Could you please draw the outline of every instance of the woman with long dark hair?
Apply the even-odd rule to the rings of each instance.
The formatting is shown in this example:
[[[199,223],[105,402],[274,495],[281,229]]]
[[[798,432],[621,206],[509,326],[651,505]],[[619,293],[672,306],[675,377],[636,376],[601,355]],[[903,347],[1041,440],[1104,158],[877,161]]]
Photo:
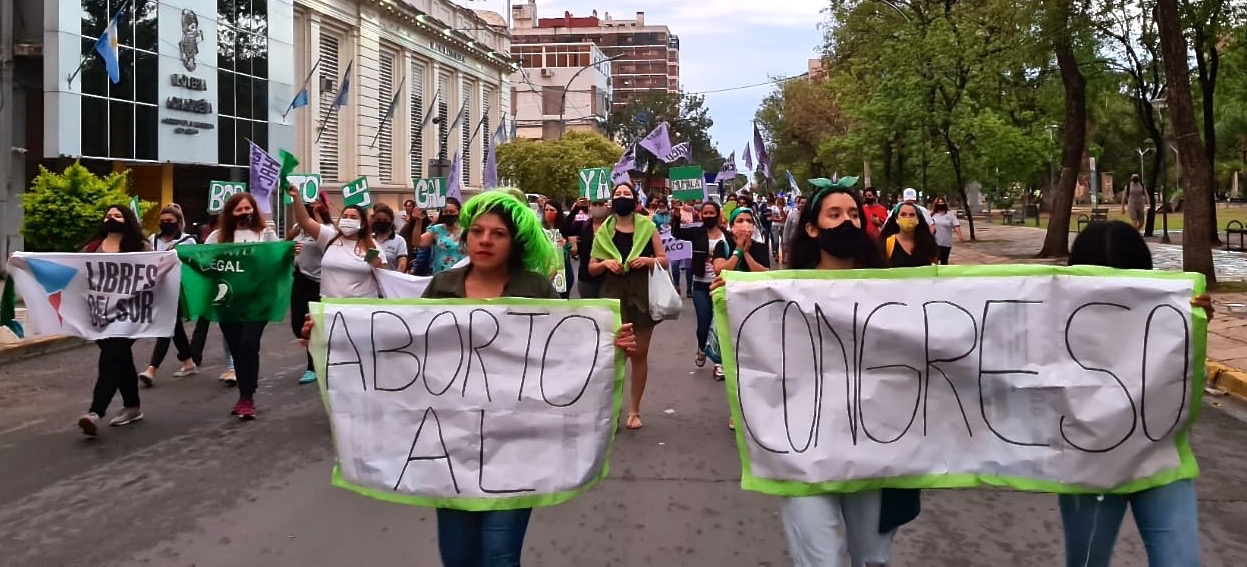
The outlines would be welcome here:
[[[695,364],[699,369],[706,364],[705,348],[713,318],[713,307],[709,289],[717,273],[715,266],[716,260],[724,260],[728,257],[724,244],[728,238],[723,229],[721,210],[718,204],[708,200],[700,208],[700,222],[696,225],[690,226],[684,225],[680,215],[674,213],[670,219],[672,229],[671,233],[674,238],[690,242],[692,250],[691,266],[689,277],[692,281],[692,297],[697,320],[696,329],[697,351],[695,355]],[[722,365],[714,364],[713,375],[716,379],[723,379]]]
[[[914,203],[905,202],[898,206],[897,211],[883,226],[881,233],[885,249],[885,255],[890,267],[915,267],[932,265],[939,262],[939,248],[933,235],[931,226],[927,222],[923,213]]]
[[[258,387],[260,342],[268,321],[221,321],[219,324],[227,346],[227,355],[232,359],[234,366],[233,382],[238,385],[239,398],[230,414],[245,420],[256,419],[256,410],[253,397]],[[220,218],[220,228],[209,235],[204,244],[272,242],[278,241],[278,237],[271,224],[265,220],[254,197],[249,193],[239,193],[232,196],[224,205]]]
[[[96,344],[100,350],[97,365],[98,372],[89,409],[77,422],[85,435],[93,437],[98,434],[99,421],[104,415],[114,395],[120,392],[123,402],[123,409],[109,422],[109,426],[123,426],[143,419],[139,394],[137,370],[135,366],[132,349],[135,339],[117,337],[97,340]],[[151,251],[152,247],[144,238],[139,220],[130,208],[122,206],[112,206],[107,210],[99,230],[81,251],[93,253],[122,253]]]
[[[381,293],[371,268],[385,266],[386,258],[371,235],[367,212],[355,204],[343,209],[336,227],[332,225],[323,225],[308,216],[301,207],[293,207],[295,224],[315,240],[314,246],[322,251],[320,292],[322,297],[337,298],[379,298]],[[293,196],[297,196],[297,188],[291,187],[288,192]]]

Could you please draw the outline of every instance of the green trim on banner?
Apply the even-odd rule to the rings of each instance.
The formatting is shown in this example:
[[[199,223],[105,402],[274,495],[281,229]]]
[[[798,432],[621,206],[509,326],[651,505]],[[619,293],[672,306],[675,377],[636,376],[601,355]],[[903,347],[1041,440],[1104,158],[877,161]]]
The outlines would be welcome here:
[[[850,493],[883,488],[971,488],[985,486],[1007,488],[1021,491],[1066,494],[1128,494],[1199,476],[1199,468],[1190,444],[1190,433],[1201,411],[1204,386],[1208,318],[1203,309],[1192,309],[1191,400],[1188,418],[1174,436],[1180,463],[1177,467],[1106,490],[1100,487],[1091,487],[1013,476],[986,474],[935,474],[809,483],[765,478],[753,476],[744,426],[735,429],[736,442],[742,469],[741,489],[779,496],[792,497],[831,493]],[[793,270],[766,272],[724,272],[723,280],[749,282],[783,280],[835,280],[994,277],[1002,278],[1017,277],[1058,276],[1134,278],[1191,281],[1194,296],[1206,293],[1206,281],[1203,274],[1165,271],[1123,270],[1096,266],[994,265],[975,265],[859,270]],[[739,402],[735,345],[732,340],[721,341],[726,390],[734,423],[744,424]],[[720,338],[733,337],[728,321],[726,290],[725,286],[713,291],[714,322]]]
[[[422,496],[363,486],[351,482],[343,476],[336,455],[331,481],[332,485],[371,498],[392,503],[414,506],[472,511],[497,511],[552,506],[567,502],[590,490],[609,475],[610,459],[618,429],[617,425],[622,411],[626,356],[616,348],[610,434],[601,473],[576,489],[549,494],[493,498],[467,497],[468,498]],[[325,298],[322,302],[311,303],[309,311],[313,314],[312,344],[326,344],[324,349],[315,349],[312,355],[323,403],[330,416],[330,427],[336,444],[337,435],[333,428],[332,411],[327,388],[327,338],[324,327],[325,305],[481,306],[514,306],[547,307],[561,309],[587,307],[607,308],[612,312],[615,334],[622,325],[619,301],[607,299],[573,300],[513,298],[481,299],[420,299],[416,298],[388,299],[353,298],[349,299]]]

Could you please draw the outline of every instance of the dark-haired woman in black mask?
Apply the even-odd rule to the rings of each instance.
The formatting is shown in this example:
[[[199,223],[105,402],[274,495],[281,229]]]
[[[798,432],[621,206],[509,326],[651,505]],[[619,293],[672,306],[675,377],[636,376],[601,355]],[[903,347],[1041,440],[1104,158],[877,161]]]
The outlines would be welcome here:
[[[704,351],[713,317],[713,307],[710,295],[710,285],[715,278],[714,259],[727,259],[726,242],[727,238],[722,229],[722,217],[719,205],[709,201],[700,206],[700,223],[693,226],[681,226],[681,217],[677,214],[671,216],[672,237],[690,242],[693,251],[690,275],[693,281],[693,297],[697,323],[696,329],[697,347],[695,363],[698,368],[704,367],[707,358]],[[717,380],[722,376],[721,368],[716,364],[714,375]]]

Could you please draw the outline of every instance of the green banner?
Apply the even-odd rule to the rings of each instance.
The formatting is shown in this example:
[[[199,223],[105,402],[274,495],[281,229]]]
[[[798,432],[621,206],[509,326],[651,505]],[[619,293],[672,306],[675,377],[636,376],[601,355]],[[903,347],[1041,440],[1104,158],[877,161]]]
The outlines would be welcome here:
[[[358,206],[364,209],[370,208],[372,204],[367,176],[362,176],[343,186],[342,191],[344,202],[344,207],[354,206]]]
[[[1035,492],[1085,494],[1127,494],[1198,476],[1189,433],[1201,410],[1208,316],[1188,302],[1206,289],[1202,274],[1123,270],[1086,266],[1000,265],[996,266],[942,266],[879,270],[724,272],[725,286],[713,292],[716,325],[745,490],[788,497],[887,488],[914,489],[996,487]]]
[[[247,182],[219,181],[210,181],[207,212],[210,214],[217,214],[221,213],[226,202],[236,193],[242,193],[247,191]]]
[[[580,192],[579,196],[593,200],[611,200],[613,185],[611,177],[612,172],[611,168],[601,168],[581,169],[578,174]]]
[[[317,199],[321,190],[322,180],[322,175],[314,173],[292,173],[287,178],[288,183],[298,187],[301,199],[304,204],[313,204]],[[282,187],[283,200],[284,204],[289,205],[293,202],[288,193]]]
[[[309,346],[336,450],[332,484],[364,496],[398,504],[475,511],[506,510],[558,505],[583,494],[608,476],[611,452],[622,408],[626,355],[613,346],[621,321],[617,300],[465,299],[331,299],[309,305],[314,323]],[[452,338],[486,331],[491,340],[468,344]],[[452,362],[461,355],[472,362],[465,368]]]
[[[699,166],[670,167],[669,174],[669,179],[671,187],[671,198],[687,202],[703,202],[706,198],[706,191],[703,168]]]
[[[182,262],[182,308],[187,318],[193,320],[202,317],[212,321],[282,321],[287,314],[293,277],[294,242],[277,242],[191,245],[177,246],[176,250]]]
[[[413,178],[414,191],[416,206],[421,209],[430,210],[428,209],[436,210],[444,208],[446,200],[447,186],[445,177],[439,177],[435,178]]]

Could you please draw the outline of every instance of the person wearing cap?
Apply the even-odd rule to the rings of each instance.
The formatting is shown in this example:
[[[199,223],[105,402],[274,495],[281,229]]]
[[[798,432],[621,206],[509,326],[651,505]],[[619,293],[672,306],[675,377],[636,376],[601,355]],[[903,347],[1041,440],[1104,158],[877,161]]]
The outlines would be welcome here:
[[[896,214],[902,204],[911,204],[915,206],[926,221],[928,226],[934,226],[934,220],[929,211],[923,206],[917,203],[918,195],[917,191],[912,188],[907,188],[903,190],[901,202],[893,207],[887,219],[891,220]]]

